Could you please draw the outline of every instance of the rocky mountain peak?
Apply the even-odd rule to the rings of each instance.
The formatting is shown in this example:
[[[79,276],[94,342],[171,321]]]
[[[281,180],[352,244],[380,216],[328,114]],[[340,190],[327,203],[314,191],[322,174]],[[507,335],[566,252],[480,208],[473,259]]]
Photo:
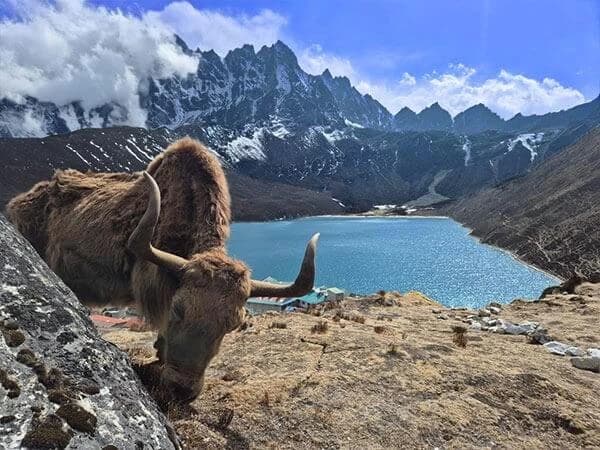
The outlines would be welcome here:
[[[506,127],[505,121],[481,102],[458,114],[454,119],[454,127],[457,132],[467,134],[477,133],[486,130],[504,130]]]
[[[441,107],[438,102],[434,103],[417,114],[420,124],[422,130],[448,130],[452,129],[453,121],[450,113]]]

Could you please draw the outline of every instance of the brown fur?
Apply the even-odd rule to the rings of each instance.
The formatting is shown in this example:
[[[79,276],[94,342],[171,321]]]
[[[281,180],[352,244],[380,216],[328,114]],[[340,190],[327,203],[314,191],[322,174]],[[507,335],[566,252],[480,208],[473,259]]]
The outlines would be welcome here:
[[[171,379],[187,385],[193,377],[200,378],[209,361],[216,353],[224,334],[241,324],[244,303],[250,293],[250,273],[245,265],[228,257],[225,252],[225,244],[229,235],[230,199],[226,179],[218,160],[201,144],[187,137],[176,142],[149,164],[148,171],[155,179],[161,190],[161,212],[153,239],[154,247],[188,259],[184,274],[179,278],[154,264],[137,258],[127,250],[127,240],[143,216],[148,200],[148,186],[140,173],[126,174],[83,173],[73,170],[57,171],[52,180],[39,183],[29,191],[14,198],[7,206],[8,217],[54,270],[86,305],[126,305],[135,303],[147,320],[160,331],[175,360],[165,368]]]

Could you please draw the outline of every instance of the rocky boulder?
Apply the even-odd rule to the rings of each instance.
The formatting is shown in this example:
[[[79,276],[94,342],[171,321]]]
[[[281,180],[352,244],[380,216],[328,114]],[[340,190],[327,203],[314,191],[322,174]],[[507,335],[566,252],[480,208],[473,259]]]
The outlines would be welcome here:
[[[90,320],[86,309],[63,283],[47,266],[26,240],[15,231],[4,216],[0,216],[0,448],[83,448],[87,449],[130,448],[172,449],[178,446],[176,437],[167,421],[143,387],[133,370],[125,353],[101,338]]]

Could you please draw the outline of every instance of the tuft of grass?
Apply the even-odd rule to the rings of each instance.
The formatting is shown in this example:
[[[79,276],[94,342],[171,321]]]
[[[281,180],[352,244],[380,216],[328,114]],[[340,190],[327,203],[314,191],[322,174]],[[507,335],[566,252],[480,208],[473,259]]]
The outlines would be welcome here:
[[[375,333],[380,334],[384,333],[386,330],[387,329],[383,326],[381,326],[377,325],[379,326],[374,326],[374,329]]]
[[[287,323],[285,322],[281,322],[275,321],[270,324],[269,327],[271,329],[275,328],[276,329],[286,329],[287,327]]]
[[[467,338],[466,334],[467,330],[466,327],[462,326],[454,326],[452,327],[453,335],[453,341],[458,347],[465,348],[467,345]]]
[[[389,344],[388,345],[387,354],[390,356],[398,356],[399,352],[398,353],[398,348],[396,344],[391,343]]]
[[[314,334],[315,333],[323,334],[327,332],[328,328],[328,324],[327,321],[325,321],[321,320],[311,328],[311,332]]]
[[[359,315],[355,315],[351,317],[351,320],[358,323],[363,324],[365,323],[366,319],[364,316]]]
[[[264,391],[264,394],[262,398],[260,399],[259,404],[265,407],[270,407],[270,399],[267,391]]]
[[[232,421],[234,416],[234,409],[230,408],[225,408],[221,413],[219,417],[219,419],[217,423],[217,428],[222,430],[226,430],[228,428]]]

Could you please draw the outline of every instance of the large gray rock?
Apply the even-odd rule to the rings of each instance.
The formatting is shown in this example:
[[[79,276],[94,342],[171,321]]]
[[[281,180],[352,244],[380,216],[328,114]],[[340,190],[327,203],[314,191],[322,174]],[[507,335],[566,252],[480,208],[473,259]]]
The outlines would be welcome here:
[[[24,238],[17,233],[4,217],[0,216],[0,448],[58,448],[99,449],[112,446],[122,449],[134,448],[171,449],[177,445],[171,427],[141,384],[123,352],[101,338],[90,320],[87,312],[74,295],[48,267]]]

